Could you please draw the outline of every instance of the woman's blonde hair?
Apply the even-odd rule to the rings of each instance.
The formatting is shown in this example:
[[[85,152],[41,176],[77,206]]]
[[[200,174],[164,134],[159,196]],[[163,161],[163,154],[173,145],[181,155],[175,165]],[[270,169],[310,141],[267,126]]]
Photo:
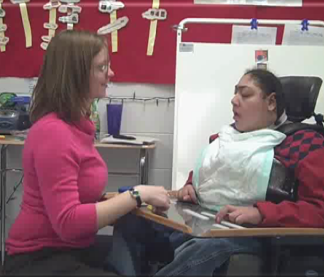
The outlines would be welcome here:
[[[53,37],[47,48],[39,78],[32,95],[32,102],[30,110],[30,118],[33,123],[49,113],[54,112],[63,120],[69,123],[79,121],[81,117],[87,113],[89,108],[89,82],[93,59],[104,47],[108,47],[107,42],[105,38],[92,32],[83,30],[65,30]]]

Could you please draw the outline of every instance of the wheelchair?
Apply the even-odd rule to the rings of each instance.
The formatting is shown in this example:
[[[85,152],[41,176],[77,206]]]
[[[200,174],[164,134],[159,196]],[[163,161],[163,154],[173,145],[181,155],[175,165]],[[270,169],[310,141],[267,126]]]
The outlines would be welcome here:
[[[245,253],[232,254],[228,260],[217,273],[217,276],[324,276],[324,235],[319,235],[305,236],[305,229],[300,228],[300,232],[297,227],[297,234],[291,235],[276,235],[263,237],[265,249],[261,255],[256,255]],[[324,136],[323,117],[321,114],[315,114],[314,111],[322,83],[321,78],[310,76],[289,76],[280,78],[283,86],[287,117],[290,123],[282,126],[278,130],[288,135],[303,129],[309,129],[314,130]],[[278,160],[274,159],[266,199],[271,202],[278,203],[284,200],[296,201],[298,188],[297,183],[289,170],[282,165]],[[167,263],[173,260],[173,254],[169,249],[159,254],[158,261]],[[316,124],[303,123],[304,119],[309,119],[315,117]],[[158,269],[155,264],[155,269],[149,270],[154,274]],[[268,228],[274,230],[273,235],[279,228]],[[210,143],[214,137],[210,136]],[[323,234],[322,229],[319,233]]]
[[[286,236],[266,237],[266,251],[260,256],[242,253],[232,255],[222,269],[222,276],[324,276],[324,237]],[[285,126],[279,130],[288,135],[303,129],[311,129],[316,131],[324,136],[323,119],[323,115],[314,113],[316,103],[322,83],[322,79],[318,77],[298,76],[280,77],[283,87],[288,119],[292,123]],[[279,202],[285,199],[296,200],[297,188],[294,181],[279,162],[275,160],[273,166],[278,168],[271,173],[267,197],[275,202]],[[303,120],[315,117],[316,124],[301,123]],[[280,182],[271,188],[271,178],[274,178]],[[273,174],[281,175],[279,177]]]

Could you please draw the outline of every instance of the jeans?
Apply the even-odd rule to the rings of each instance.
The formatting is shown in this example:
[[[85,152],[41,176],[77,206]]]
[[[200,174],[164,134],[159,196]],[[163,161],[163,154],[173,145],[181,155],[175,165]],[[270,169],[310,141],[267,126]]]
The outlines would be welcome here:
[[[257,253],[261,251],[261,245],[258,240],[251,238],[192,238],[183,244],[175,250],[174,260],[156,273],[156,276],[217,276],[217,273],[233,254],[242,253]],[[245,275],[243,271],[241,275]]]
[[[114,268],[118,274],[129,276],[145,275],[148,273],[144,271],[146,261],[159,260],[167,258],[164,262],[166,265],[156,273],[156,276],[210,276],[217,275],[217,271],[222,267],[233,253],[259,253],[261,250],[261,243],[258,239],[252,238],[194,238],[188,235],[150,221],[132,214],[128,214],[117,221],[114,227],[112,252],[110,256],[107,260],[110,266]]]

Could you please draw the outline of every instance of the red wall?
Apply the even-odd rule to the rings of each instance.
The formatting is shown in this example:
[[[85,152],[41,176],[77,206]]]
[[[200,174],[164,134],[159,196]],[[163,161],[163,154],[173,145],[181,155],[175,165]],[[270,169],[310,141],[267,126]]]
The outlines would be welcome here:
[[[111,54],[112,66],[115,73],[114,82],[130,82],[164,84],[171,84],[175,82],[176,40],[176,33],[171,26],[178,24],[182,19],[190,17],[207,18],[222,18],[295,19],[324,20],[324,0],[303,0],[303,8],[298,8],[213,5],[194,5],[192,0],[160,0],[160,7],[166,9],[168,13],[167,20],[158,22],[157,34],[153,56],[146,56],[147,44],[150,24],[148,20],[142,18],[141,14],[153,5],[151,0],[124,0],[125,8],[117,11],[118,17],[128,16],[129,20],[128,25],[118,32],[118,52]],[[38,76],[44,52],[40,47],[42,35],[47,35],[48,31],[43,28],[43,23],[48,22],[49,13],[42,8],[46,1],[33,0],[27,5],[31,25],[33,48],[25,48],[25,38],[20,13],[19,6],[11,4],[8,0],[4,0],[3,7],[7,13],[3,22],[9,26],[5,34],[10,39],[5,52],[0,52],[0,77],[33,77]],[[229,43],[231,38],[231,25],[190,25],[190,30],[183,35],[184,41],[196,41]],[[100,13],[98,9],[98,0],[83,0],[78,4],[83,8],[80,18],[80,22],[74,28],[96,30],[100,27],[109,23],[109,14]],[[66,24],[59,23],[59,30],[66,29]],[[279,28],[278,42],[281,42],[282,28]],[[57,13],[57,17],[65,14]]]

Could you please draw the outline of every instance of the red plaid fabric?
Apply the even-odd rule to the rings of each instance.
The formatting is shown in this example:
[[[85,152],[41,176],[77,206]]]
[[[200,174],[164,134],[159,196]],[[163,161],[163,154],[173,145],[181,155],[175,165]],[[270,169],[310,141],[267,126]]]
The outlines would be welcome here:
[[[299,162],[304,159],[307,155],[314,151],[323,147],[324,145],[324,139],[322,135],[315,131],[311,130],[300,130],[289,136],[278,146],[275,149],[275,157],[279,160],[288,168],[294,171],[297,166]]]

